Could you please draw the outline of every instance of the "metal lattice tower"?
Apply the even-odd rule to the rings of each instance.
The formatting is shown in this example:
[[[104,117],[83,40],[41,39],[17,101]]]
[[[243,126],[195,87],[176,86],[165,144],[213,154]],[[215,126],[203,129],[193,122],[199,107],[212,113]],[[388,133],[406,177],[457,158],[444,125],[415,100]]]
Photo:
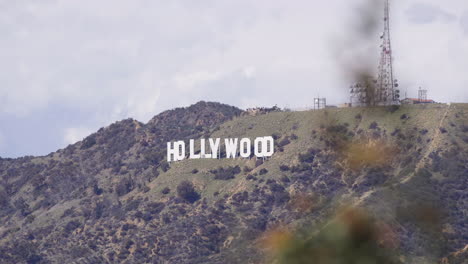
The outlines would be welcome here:
[[[376,103],[379,104],[389,105],[390,104],[398,104],[399,100],[399,91],[395,89],[398,85],[396,80],[394,79],[393,68],[393,63],[391,43],[390,30],[390,19],[389,4],[389,0],[385,0],[384,17],[384,30],[381,36],[382,41],[381,48],[381,55],[378,70],[378,76],[376,86]]]
[[[314,110],[317,110],[326,108],[326,98],[314,98]]]
[[[426,89],[422,89],[421,86],[418,91],[418,99],[420,102],[428,100],[427,99],[427,91]]]
[[[378,68],[378,77],[375,79],[370,76],[362,76],[361,80],[350,87],[350,104],[357,106],[388,105],[399,104],[400,93],[397,89],[398,85],[397,81],[394,77],[393,70],[393,63],[391,43],[390,32],[390,23],[389,0],[385,0],[384,13],[384,28],[383,32],[380,36],[382,43],[380,46],[381,50],[381,55]]]

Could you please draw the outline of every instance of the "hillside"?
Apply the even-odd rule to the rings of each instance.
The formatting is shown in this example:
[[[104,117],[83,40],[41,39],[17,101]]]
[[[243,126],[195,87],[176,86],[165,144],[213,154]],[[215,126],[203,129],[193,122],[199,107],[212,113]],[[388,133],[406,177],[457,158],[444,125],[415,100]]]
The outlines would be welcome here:
[[[466,221],[468,210],[468,166],[468,104],[402,106],[398,108],[345,108],[298,112],[275,112],[251,116],[236,108],[216,103],[200,102],[192,106],[163,112],[145,124],[130,119],[117,122],[100,130],[81,141],[43,157],[25,157],[17,159],[0,159],[0,263],[261,263],[270,257],[259,245],[268,232],[280,227],[290,230],[320,230],[343,206],[360,207],[388,227],[388,237],[392,237],[392,248],[398,256],[396,263],[437,263],[444,259],[449,263],[462,263],[468,242]],[[253,137],[271,135],[275,138],[275,154],[269,160],[243,159],[189,160],[168,164],[166,160],[166,141],[216,137]]]

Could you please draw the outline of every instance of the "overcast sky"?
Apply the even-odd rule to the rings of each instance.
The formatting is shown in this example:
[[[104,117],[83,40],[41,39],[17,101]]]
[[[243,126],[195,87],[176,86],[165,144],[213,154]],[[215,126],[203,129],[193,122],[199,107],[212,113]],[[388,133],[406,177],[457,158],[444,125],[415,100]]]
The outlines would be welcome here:
[[[160,112],[178,106],[187,106],[200,100],[217,101],[244,108],[256,106],[285,106],[293,108],[310,106],[314,96],[326,97],[329,104],[338,104],[348,100],[347,89],[351,80],[344,74],[343,61],[360,60],[346,55],[357,50],[376,66],[378,59],[379,35],[372,36],[366,43],[359,43],[354,26],[363,15],[362,3],[369,0],[333,0],[321,1],[299,0],[177,0],[165,1],[143,0],[0,0],[0,157],[14,157],[28,155],[43,155],[75,142],[92,132],[115,121],[130,117],[145,122]],[[427,88],[431,99],[443,102],[468,102],[468,0],[394,0],[391,8],[395,74],[400,83],[403,93],[407,91],[409,97],[416,97],[419,85]]]

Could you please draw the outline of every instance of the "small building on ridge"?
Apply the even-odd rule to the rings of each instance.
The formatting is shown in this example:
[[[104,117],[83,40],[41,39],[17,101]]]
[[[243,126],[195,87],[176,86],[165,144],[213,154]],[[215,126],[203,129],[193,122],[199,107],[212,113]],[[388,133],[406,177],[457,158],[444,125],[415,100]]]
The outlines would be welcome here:
[[[437,103],[433,100],[429,99],[424,99],[410,98],[406,98],[402,100],[401,99],[401,104],[430,104]]]

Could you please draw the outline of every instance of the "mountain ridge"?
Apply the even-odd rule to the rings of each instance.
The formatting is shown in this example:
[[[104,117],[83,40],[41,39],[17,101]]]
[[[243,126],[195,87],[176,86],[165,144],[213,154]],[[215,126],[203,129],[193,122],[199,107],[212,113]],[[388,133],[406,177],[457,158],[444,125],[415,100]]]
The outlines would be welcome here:
[[[397,109],[371,108],[332,109],[301,112],[276,112],[255,116],[244,115],[241,109],[217,103],[201,102],[186,108],[179,108],[163,112],[144,124],[132,119],[123,120],[100,129],[83,140],[46,156],[14,159],[0,159],[0,206],[0,217],[4,223],[0,228],[0,259],[6,263],[54,263],[80,261],[84,263],[140,263],[144,262],[183,263],[245,263],[260,262],[265,254],[248,246],[276,225],[298,226],[305,223],[312,227],[325,222],[345,200],[360,204],[374,214],[394,225],[401,242],[401,254],[415,263],[424,247],[431,261],[438,260],[464,248],[467,242],[463,235],[466,230],[461,221],[466,210],[466,185],[462,177],[467,173],[466,156],[468,108],[466,104],[418,106],[402,106]],[[276,154],[269,160],[244,159],[203,160],[188,160],[171,164],[165,162],[165,145],[167,141],[207,137],[251,137],[274,135]],[[438,204],[449,209],[448,216],[441,222],[443,238],[450,246],[446,249],[440,248],[438,243],[431,244],[425,235],[404,230],[416,230],[411,219],[418,216],[404,214],[415,206],[410,200],[421,200],[421,204]],[[305,211],[296,207],[298,200],[314,200],[315,205]],[[427,147],[438,135],[438,142],[431,148]],[[425,157],[429,160],[418,167],[417,163]],[[384,154],[382,159],[372,158]],[[413,186],[420,186],[416,193]],[[355,153],[367,153],[364,157]],[[21,253],[13,248],[22,248]]]

